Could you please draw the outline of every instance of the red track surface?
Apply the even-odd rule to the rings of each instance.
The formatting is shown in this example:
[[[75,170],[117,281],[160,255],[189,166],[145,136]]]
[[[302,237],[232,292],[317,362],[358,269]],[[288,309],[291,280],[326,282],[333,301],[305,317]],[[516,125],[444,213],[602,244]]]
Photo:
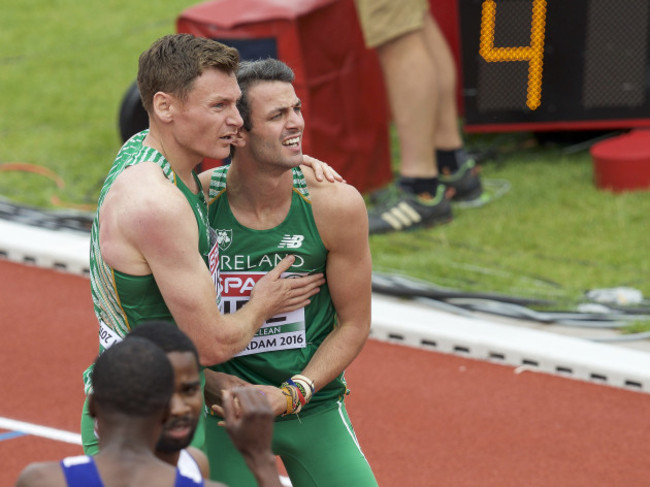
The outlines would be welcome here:
[[[359,438],[381,486],[549,486],[650,486],[650,395],[531,372],[517,373],[510,367],[370,340],[346,374],[352,391],[347,403]],[[83,399],[81,373],[97,352],[96,329],[87,279],[0,260],[0,392],[0,416],[78,433],[80,410]],[[28,436],[0,441],[0,486],[12,485],[21,469],[29,462],[51,460],[82,452],[79,446]]]

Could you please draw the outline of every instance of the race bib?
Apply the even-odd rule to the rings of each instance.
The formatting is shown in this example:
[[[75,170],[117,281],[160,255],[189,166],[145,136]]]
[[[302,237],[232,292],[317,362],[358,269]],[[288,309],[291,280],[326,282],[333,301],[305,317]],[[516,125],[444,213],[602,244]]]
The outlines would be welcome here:
[[[305,318],[304,307],[300,309],[274,316],[265,322],[244,350],[234,356],[242,356],[265,352],[302,348],[306,347]],[[225,314],[234,313],[250,300],[250,294],[256,282],[264,276],[263,272],[222,272],[219,277],[221,296],[220,311]],[[285,278],[295,277],[297,273],[286,273],[281,276]]]
[[[101,346],[105,349],[107,349],[114,344],[121,341],[122,339],[118,334],[102,321],[100,319],[99,326],[99,341]]]

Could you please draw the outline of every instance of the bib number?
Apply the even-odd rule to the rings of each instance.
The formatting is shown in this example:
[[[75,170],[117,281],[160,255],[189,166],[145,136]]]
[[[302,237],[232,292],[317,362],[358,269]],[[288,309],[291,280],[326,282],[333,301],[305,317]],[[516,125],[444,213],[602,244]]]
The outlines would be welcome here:
[[[242,356],[265,352],[304,348],[306,344],[305,323],[305,314],[304,307],[300,309],[274,316],[264,323],[244,350],[234,356]],[[250,299],[250,295],[255,283],[266,274],[261,272],[220,272],[220,286],[221,296],[220,309],[223,314],[233,313],[246,304]],[[296,276],[295,272],[287,275]]]

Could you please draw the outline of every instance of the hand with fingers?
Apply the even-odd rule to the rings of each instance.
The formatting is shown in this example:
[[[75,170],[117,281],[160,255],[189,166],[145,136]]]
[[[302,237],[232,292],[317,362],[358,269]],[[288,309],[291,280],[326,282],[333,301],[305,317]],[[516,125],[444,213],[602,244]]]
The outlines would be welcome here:
[[[240,451],[249,467],[255,476],[260,486],[265,487],[281,485],[274,456],[271,449],[274,415],[267,399],[263,392],[253,387],[237,387],[223,392],[223,410],[225,421],[225,427],[235,447]]]
[[[339,173],[326,163],[308,155],[303,154],[303,165],[311,168],[317,181],[321,181],[326,180],[333,183],[336,182],[345,182],[345,180]]]
[[[273,269],[257,282],[251,293],[251,301],[264,308],[267,318],[304,307],[310,303],[310,298],[319,292],[319,287],[325,283],[324,275],[320,273],[288,278],[283,277],[283,273],[287,272],[296,259],[291,255],[286,257]]]
[[[222,417],[224,416],[223,409],[221,408],[223,396],[223,391],[232,389],[238,387],[250,386],[250,384],[236,376],[205,368],[205,381],[204,396],[207,407],[211,408]]]
[[[263,385],[255,385],[254,388],[263,393],[267,399],[273,412],[274,416],[279,416],[285,414],[287,407],[287,402],[285,396],[282,391],[279,387]]]

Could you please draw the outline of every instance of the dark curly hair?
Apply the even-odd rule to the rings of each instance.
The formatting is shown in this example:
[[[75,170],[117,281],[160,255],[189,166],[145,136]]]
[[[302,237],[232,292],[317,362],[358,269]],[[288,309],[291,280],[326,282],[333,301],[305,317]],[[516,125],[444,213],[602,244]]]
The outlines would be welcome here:
[[[139,337],[144,338],[149,340],[162,349],[165,353],[176,352],[191,352],[194,356],[200,368],[198,352],[195,345],[187,335],[175,325],[166,321],[148,321],[142,323],[137,326],[128,334],[126,338]]]
[[[147,339],[135,337],[115,344],[103,352],[95,361],[92,377],[94,402],[104,410],[117,412],[130,416],[148,416],[158,412],[167,407],[174,389],[174,373],[170,362],[162,349]]]

